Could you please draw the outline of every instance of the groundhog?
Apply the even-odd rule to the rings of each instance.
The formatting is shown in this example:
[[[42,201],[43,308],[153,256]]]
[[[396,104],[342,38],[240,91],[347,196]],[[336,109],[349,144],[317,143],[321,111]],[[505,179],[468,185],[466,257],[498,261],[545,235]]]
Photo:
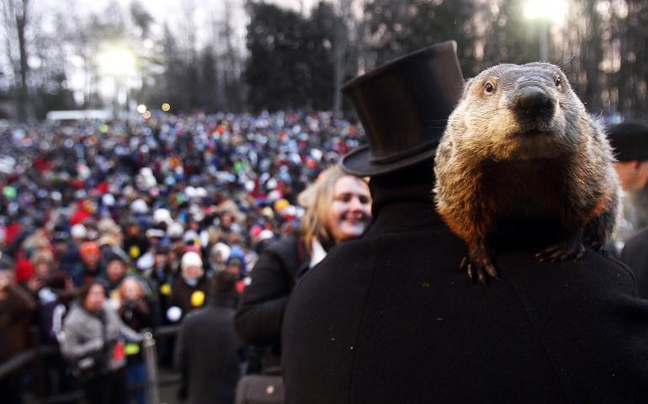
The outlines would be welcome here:
[[[503,64],[487,69],[466,83],[462,97],[449,118],[448,125],[438,147],[435,162],[436,185],[433,191],[438,211],[452,231],[468,244],[468,256],[460,265],[472,279],[485,283],[488,275],[498,278],[492,262],[491,240],[505,224],[518,223],[521,237],[534,231],[528,223],[555,223],[555,235],[551,245],[535,256],[542,261],[578,259],[586,252],[583,242],[600,249],[614,228],[618,202],[618,178],[613,167],[614,156],[601,125],[588,115],[583,104],[572,90],[563,72],[556,66],[546,63],[532,63],[523,65]]]

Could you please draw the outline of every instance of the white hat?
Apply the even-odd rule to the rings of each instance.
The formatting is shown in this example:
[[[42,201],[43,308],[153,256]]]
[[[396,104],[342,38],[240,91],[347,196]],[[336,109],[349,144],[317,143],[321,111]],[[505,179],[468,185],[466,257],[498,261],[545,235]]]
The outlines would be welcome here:
[[[81,239],[85,239],[87,235],[87,231],[84,225],[79,223],[72,226],[71,231],[71,236],[75,239],[79,240]]]
[[[204,187],[197,187],[195,190],[195,194],[196,198],[206,198],[208,194],[207,191]]]
[[[181,238],[184,232],[184,228],[183,227],[180,223],[175,222],[171,224],[170,224],[168,228],[167,229],[167,236],[170,238],[174,239]]]
[[[274,237],[274,233],[271,230],[267,229],[262,230],[257,237],[256,241],[259,242],[266,240],[271,239]]]
[[[201,268],[202,268],[203,263],[201,258],[196,252],[190,251],[184,254],[181,261],[181,267],[182,271],[186,270],[187,268],[191,266],[195,266]]]
[[[197,239],[199,239],[199,236],[197,232],[193,230],[189,230],[184,234],[183,239],[184,243],[193,242]]]
[[[153,176],[153,172],[151,168],[149,167],[144,167],[140,169],[140,173],[141,175],[146,177],[149,176]]]
[[[115,198],[112,194],[108,193],[102,196],[102,201],[103,205],[110,207],[114,206],[115,204]]]
[[[137,199],[131,203],[131,210],[135,213],[144,214],[148,212],[148,207],[146,203],[143,199]]]
[[[167,225],[171,223],[172,221],[171,215],[168,209],[160,208],[156,210],[155,210],[153,214],[153,218],[154,222],[159,224],[163,222],[167,224]]]
[[[220,254],[223,261],[226,262],[229,257],[230,251],[231,253],[231,248],[227,245],[221,242],[217,242],[212,248],[210,254],[210,259],[213,260],[217,254]]]
[[[114,220],[110,218],[102,218],[98,223],[97,227],[99,232],[101,235],[108,234],[116,234],[120,232],[121,231],[120,227],[116,224]]]
[[[267,199],[271,201],[275,201],[282,198],[282,192],[276,189],[268,193],[267,198]]]
[[[194,187],[192,186],[187,186],[184,191],[184,195],[188,198],[186,199],[193,199],[195,196],[196,198],[196,191]]]
[[[82,164],[78,164],[80,165],[77,165],[77,177],[83,181],[84,181],[90,177],[92,173],[90,169],[86,165]]]
[[[320,162],[323,156],[323,152],[318,149],[315,149],[315,148],[311,150],[310,155],[312,158],[318,162]]]
[[[144,271],[149,269],[153,267],[155,263],[155,259],[153,254],[149,252],[148,252],[144,254],[136,261],[136,266],[139,270]]]
[[[159,238],[163,238],[165,235],[165,234],[164,230],[155,228],[149,228],[145,233],[146,237],[151,238],[155,237]]]

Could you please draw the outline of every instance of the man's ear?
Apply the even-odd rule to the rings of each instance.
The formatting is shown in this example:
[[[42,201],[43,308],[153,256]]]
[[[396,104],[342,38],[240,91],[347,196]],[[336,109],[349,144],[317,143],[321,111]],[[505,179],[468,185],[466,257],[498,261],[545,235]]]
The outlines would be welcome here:
[[[633,162],[633,172],[637,180],[637,191],[641,190],[645,188],[648,181],[648,159],[643,161],[637,161]]]
[[[643,161],[635,160],[631,162],[633,172],[637,172],[643,168],[645,168],[644,165],[648,165],[648,161]]]

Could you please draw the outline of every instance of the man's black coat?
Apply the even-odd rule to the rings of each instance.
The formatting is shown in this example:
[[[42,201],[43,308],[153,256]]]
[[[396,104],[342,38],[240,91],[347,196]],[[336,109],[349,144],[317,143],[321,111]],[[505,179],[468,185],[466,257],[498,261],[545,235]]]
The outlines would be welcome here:
[[[579,262],[541,263],[532,257],[539,247],[500,252],[495,260],[501,281],[491,280],[488,288],[471,282],[458,267],[467,250],[463,242],[453,235],[435,212],[427,187],[392,190],[371,189],[378,212],[375,222],[363,239],[341,244],[331,251],[325,260],[304,276],[291,295],[283,327],[283,361],[288,403],[648,403],[648,303],[636,298],[634,278],[626,267],[589,250]]]

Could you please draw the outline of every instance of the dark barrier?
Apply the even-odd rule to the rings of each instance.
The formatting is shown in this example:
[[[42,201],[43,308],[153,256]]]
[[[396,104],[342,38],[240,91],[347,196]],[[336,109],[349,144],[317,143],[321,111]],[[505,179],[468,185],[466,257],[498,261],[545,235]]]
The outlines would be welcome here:
[[[35,369],[36,386],[39,402],[44,403],[64,403],[77,402],[82,399],[83,395],[81,391],[49,396],[44,395],[41,364],[44,358],[60,355],[59,349],[55,346],[47,345],[39,345],[19,354],[0,364],[0,380],[33,364]],[[180,374],[173,374],[159,377],[155,340],[173,337],[180,331],[180,326],[161,326],[150,332],[145,333],[145,338],[142,344],[144,358],[147,369],[147,382],[127,386],[129,390],[145,388],[147,392],[147,397],[150,404],[159,404],[159,387],[177,384],[181,381]]]

